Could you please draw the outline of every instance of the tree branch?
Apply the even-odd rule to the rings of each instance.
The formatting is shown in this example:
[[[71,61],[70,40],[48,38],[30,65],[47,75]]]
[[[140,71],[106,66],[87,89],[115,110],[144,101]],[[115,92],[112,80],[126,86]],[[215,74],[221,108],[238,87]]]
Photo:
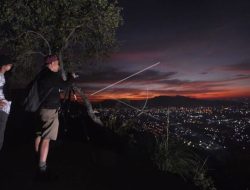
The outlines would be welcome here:
[[[35,54],[39,54],[44,57],[47,56],[42,52],[32,51],[28,51],[26,52],[22,55],[26,55],[29,54],[27,55]]]
[[[63,47],[61,48],[60,52],[63,52],[68,46],[70,39],[74,34],[76,30],[84,25],[84,23],[83,23],[79,25],[78,25],[72,29],[70,33],[67,37],[65,41],[65,43]]]
[[[67,77],[64,69],[63,60],[63,51],[68,47],[70,39],[74,34],[76,30],[84,25],[84,23],[83,23],[79,25],[78,25],[72,29],[70,33],[67,37],[65,41],[65,43],[63,47],[61,49],[59,53],[59,60],[61,64],[61,71],[63,80],[67,80]]]
[[[29,33],[33,33],[41,37],[46,43],[49,49],[49,54],[50,56],[52,52],[51,51],[51,47],[47,39],[41,34],[34,31],[29,30],[29,31],[26,32]]]
[[[76,86],[73,86],[73,89],[77,92],[78,92],[81,97],[82,97],[84,105],[86,106],[87,110],[87,112],[90,118],[96,123],[102,126],[103,126],[103,124],[101,120],[95,115],[91,104],[86,96],[83,92],[82,89]]]
[[[48,41],[43,35],[39,33],[34,31],[29,30],[27,31],[26,31],[17,36],[16,38],[10,39],[4,43],[4,44],[8,42],[9,41],[14,41],[20,38],[24,35],[27,34],[32,33],[37,35],[43,39],[47,45],[49,49],[49,54],[53,53],[51,51],[51,47]]]

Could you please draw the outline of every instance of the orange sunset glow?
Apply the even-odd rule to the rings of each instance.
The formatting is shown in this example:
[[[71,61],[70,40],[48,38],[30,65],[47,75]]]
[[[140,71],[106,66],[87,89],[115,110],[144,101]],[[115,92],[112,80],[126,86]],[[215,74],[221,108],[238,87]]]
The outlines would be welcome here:
[[[112,93],[113,92],[107,93],[102,93],[101,95],[89,96],[90,101],[95,102],[97,102],[105,100],[119,99],[138,100],[148,99],[160,96],[174,96],[178,95],[199,99],[228,99],[246,97],[250,97],[250,89],[234,89],[236,90],[231,90],[215,92],[210,92],[196,93],[178,94],[164,93],[150,92],[149,92],[148,96],[145,91],[141,91],[136,93],[128,93],[130,92],[124,93],[118,93],[120,92]],[[78,97],[78,101],[82,98]]]

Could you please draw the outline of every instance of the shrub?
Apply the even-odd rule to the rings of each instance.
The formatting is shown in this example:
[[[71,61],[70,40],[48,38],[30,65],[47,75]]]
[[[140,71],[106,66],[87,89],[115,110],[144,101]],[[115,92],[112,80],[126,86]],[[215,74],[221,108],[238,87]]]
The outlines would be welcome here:
[[[192,180],[196,186],[202,189],[207,190],[215,190],[213,180],[209,177],[207,175],[206,160],[204,163],[201,158],[185,145],[177,141],[176,139],[170,138],[167,140],[166,136],[156,137],[156,144],[155,151],[152,157],[153,161],[161,171],[177,174],[181,176],[185,180]]]

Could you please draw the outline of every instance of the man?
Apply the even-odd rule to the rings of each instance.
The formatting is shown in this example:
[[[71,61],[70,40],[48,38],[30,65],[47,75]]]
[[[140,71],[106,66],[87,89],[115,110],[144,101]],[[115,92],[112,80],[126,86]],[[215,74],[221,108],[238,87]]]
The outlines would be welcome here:
[[[6,73],[11,70],[11,69],[13,65],[11,60],[8,56],[4,55],[1,55],[0,58],[0,153],[2,148],[4,140],[4,134],[8,117],[10,110],[11,105],[11,101],[9,101],[6,99],[6,95],[5,86],[6,88],[5,73]]]
[[[47,173],[47,159],[49,151],[49,145],[51,140],[56,140],[58,132],[59,124],[58,115],[58,111],[60,107],[60,94],[59,89],[69,87],[69,83],[63,80],[59,72],[60,67],[58,57],[55,55],[51,55],[46,57],[45,61],[44,68],[39,74],[37,79],[38,91],[39,98],[43,100],[38,110],[38,116],[39,120],[36,132],[35,145],[35,150],[39,156],[39,171],[42,175]]]

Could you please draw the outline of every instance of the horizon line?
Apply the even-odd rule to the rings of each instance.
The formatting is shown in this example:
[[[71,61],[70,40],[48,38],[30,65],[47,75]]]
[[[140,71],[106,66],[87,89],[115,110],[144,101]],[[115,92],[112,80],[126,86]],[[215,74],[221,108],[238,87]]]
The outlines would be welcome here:
[[[203,100],[225,100],[242,99],[250,99],[250,96],[243,96],[227,97],[209,97],[211,98],[205,97],[196,97],[192,96],[178,95],[158,95],[160,96],[155,96],[148,98],[148,101],[149,100],[154,98],[165,97],[183,97],[192,99]],[[94,99],[90,98],[90,101],[95,102],[100,102],[112,100],[116,101],[114,100],[116,99],[114,99],[110,97],[111,98],[96,98]],[[119,99],[119,100],[123,100],[138,101],[142,101],[147,99],[147,98],[134,98],[122,97],[120,98]]]

